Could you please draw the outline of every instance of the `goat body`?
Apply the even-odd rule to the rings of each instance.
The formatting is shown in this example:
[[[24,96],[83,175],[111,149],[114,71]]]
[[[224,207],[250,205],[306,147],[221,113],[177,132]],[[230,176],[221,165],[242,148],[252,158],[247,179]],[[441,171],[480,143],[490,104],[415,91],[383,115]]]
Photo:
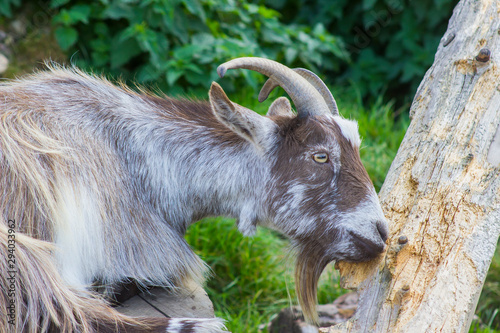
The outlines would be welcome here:
[[[135,92],[123,86],[116,86],[101,78],[77,70],[54,67],[47,71],[0,85],[0,216],[4,221],[16,220],[16,232],[55,244],[51,252],[55,265],[47,274],[60,275],[65,284],[82,291],[96,280],[109,285],[132,277],[141,284],[183,288],[193,282],[202,283],[206,267],[185,242],[183,235],[190,224],[206,216],[224,215],[238,218],[238,228],[244,235],[251,235],[258,224],[278,230],[290,237],[298,249],[297,271],[298,287],[308,291],[299,294],[299,300],[310,307],[315,301],[315,284],[325,265],[332,260],[369,260],[384,250],[387,227],[372,185],[359,159],[359,135],[355,124],[334,114],[292,114],[289,101],[280,98],[271,105],[268,116],[262,116],[230,101],[215,82],[210,91],[210,103],[161,97]],[[311,309],[306,315],[311,322],[315,315]],[[24,243],[38,242],[21,236]],[[322,97],[312,92],[316,99]]]
[[[0,326],[8,332],[98,332],[106,333],[121,332],[181,332],[183,328],[188,332],[219,332],[223,326],[222,322],[216,319],[168,318],[141,318],[133,319],[121,314],[112,308],[102,299],[92,294],[68,286],[61,278],[58,271],[53,262],[52,257],[54,246],[50,243],[32,238],[15,232],[15,220],[10,220],[6,223],[0,223],[0,255],[8,260],[0,262],[0,283],[2,287],[0,291],[0,302],[6,311],[0,319]]]

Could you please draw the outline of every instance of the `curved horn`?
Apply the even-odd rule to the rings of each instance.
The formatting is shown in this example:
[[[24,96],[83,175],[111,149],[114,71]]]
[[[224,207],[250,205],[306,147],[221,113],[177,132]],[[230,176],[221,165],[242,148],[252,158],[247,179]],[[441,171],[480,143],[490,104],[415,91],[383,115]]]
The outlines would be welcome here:
[[[312,85],[316,88],[323,98],[328,106],[329,110],[334,116],[338,116],[339,114],[338,108],[335,99],[326,85],[316,74],[309,70],[302,68],[295,68],[294,71],[299,74],[303,77]],[[267,99],[272,90],[276,88],[279,84],[272,79],[268,79],[263,86],[259,94],[258,101],[262,102]]]
[[[216,70],[222,79],[228,69],[233,69],[242,68],[256,71],[265,75],[274,81],[286,91],[294,103],[299,117],[303,117],[330,113],[329,108],[322,96],[314,86],[306,79],[301,75],[297,73],[293,70],[277,62],[263,58],[253,57],[244,57],[231,60],[219,66]]]
[[[267,99],[269,95],[275,88],[279,86],[279,84],[275,81],[271,79],[267,79],[260,91],[258,97],[258,101],[261,103]]]

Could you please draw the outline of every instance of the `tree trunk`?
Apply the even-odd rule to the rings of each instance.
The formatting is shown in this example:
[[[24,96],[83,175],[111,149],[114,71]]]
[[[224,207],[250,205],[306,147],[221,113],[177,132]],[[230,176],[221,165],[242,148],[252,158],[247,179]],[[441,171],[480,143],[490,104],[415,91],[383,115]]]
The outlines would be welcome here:
[[[390,235],[387,252],[380,261],[363,264],[338,263],[344,286],[359,289],[362,296],[355,319],[343,325],[330,327],[323,332],[467,332],[497,243],[500,231],[500,90],[500,0],[462,0],[455,9],[447,31],[440,43],[433,66],[427,72],[416,94],[410,113],[412,121],[380,192],[381,202],[390,224]]]

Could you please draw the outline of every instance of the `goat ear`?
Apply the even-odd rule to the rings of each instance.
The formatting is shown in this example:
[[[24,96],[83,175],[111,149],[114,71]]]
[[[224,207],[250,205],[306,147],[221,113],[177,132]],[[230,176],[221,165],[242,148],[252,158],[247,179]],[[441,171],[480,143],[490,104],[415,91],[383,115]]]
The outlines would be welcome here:
[[[295,115],[294,114],[291,107],[290,101],[285,97],[279,97],[271,104],[268,110],[267,115],[270,116],[281,116],[292,117]]]
[[[266,148],[271,137],[273,131],[277,126],[273,121],[250,110],[230,101],[219,84],[213,82],[211,86],[209,94],[212,110],[219,121],[226,125],[230,129],[237,134],[261,148]]]

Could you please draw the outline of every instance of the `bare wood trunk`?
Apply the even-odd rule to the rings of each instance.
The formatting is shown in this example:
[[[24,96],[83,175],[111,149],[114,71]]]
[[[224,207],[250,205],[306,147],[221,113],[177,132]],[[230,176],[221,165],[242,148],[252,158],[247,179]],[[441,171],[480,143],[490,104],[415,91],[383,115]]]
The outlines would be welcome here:
[[[433,65],[426,74],[416,94],[410,113],[412,121],[380,193],[381,202],[390,224],[390,235],[387,252],[380,261],[366,264],[338,263],[345,286],[358,289],[362,293],[356,318],[344,325],[331,327],[327,332],[467,332],[500,234],[500,0],[462,0],[455,9],[447,31],[440,44]]]

